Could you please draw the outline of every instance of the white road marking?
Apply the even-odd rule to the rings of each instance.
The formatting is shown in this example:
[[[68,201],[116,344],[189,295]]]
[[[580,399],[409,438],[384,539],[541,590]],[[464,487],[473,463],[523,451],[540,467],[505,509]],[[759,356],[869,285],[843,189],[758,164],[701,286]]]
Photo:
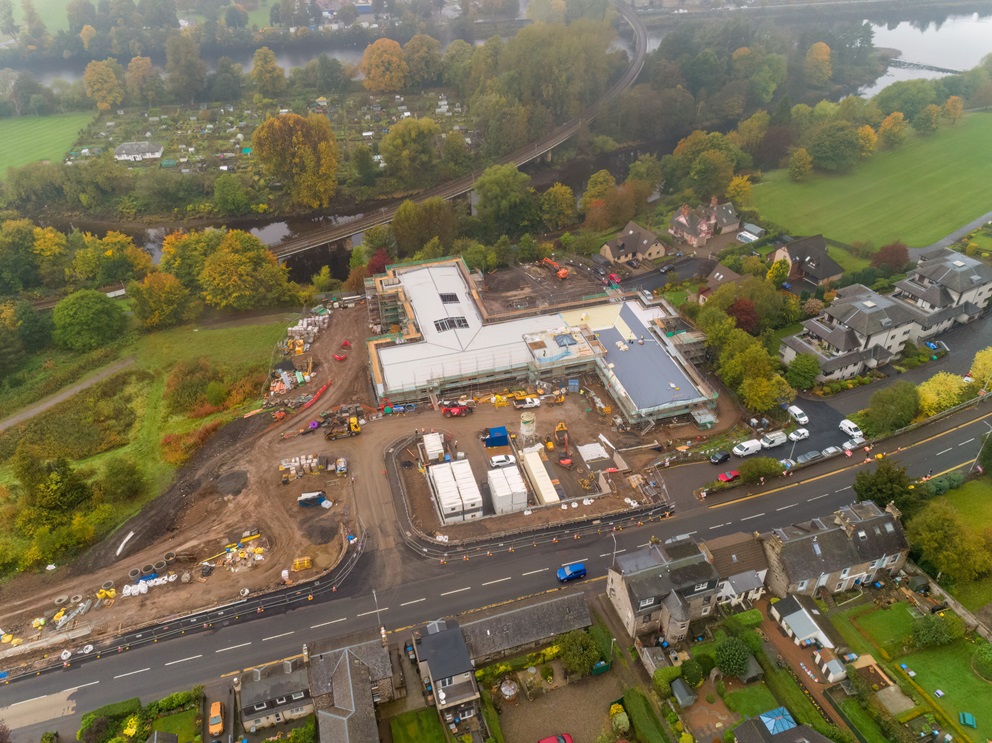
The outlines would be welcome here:
[[[535,574],[543,572],[544,572],[549,568],[543,568],[541,569],[540,569],[523,573],[522,576],[526,576]]]
[[[329,625],[340,622],[345,621],[346,618],[343,617],[341,618],[313,625],[309,628],[314,629]]]
[[[739,520],[744,521],[745,521],[756,518],[766,515],[764,512],[762,513],[756,514],[746,517],[744,517]]]
[[[709,527],[709,530],[713,530],[716,529],[721,528],[727,525],[726,523],[722,523]]]
[[[586,557],[581,557],[583,558],[578,558],[567,563],[563,563],[560,567],[566,567],[566,566],[587,561],[590,558]],[[539,570],[534,572],[540,572]]]
[[[794,503],[776,509],[776,511],[780,511],[788,509],[794,507],[799,504]]]
[[[294,631],[290,631],[283,633],[268,637],[262,639],[263,642],[266,641],[283,637],[288,636],[294,634]]]
[[[356,615],[356,618],[383,612],[388,610],[388,607],[376,610],[373,610]]]
[[[952,448],[948,448],[936,454],[938,456],[948,452],[952,451]]]
[[[100,683],[100,681],[94,681],[67,689],[59,694],[67,694],[89,686],[95,685]]]
[[[836,493],[840,493],[853,488],[850,485],[845,487],[838,490],[834,491]]]
[[[426,600],[426,598],[420,598],[415,600],[414,600],[403,603],[400,604],[401,607],[410,605],[422,602]]]
[[[958,446],[962,446],[972,442],[976,440],[973,438],[972,438],[958,444]]]
[[[202,654],[181,659],[165,663],[164,666],[169,666],[196,659],[201,658]]]
[[[471,589],[471,587],[466,587],[457,589],[439,594],[443,596],[451,595],[457,593],[466,591]]]
[[[808,499],[808,502],[814,501],[825,497],[828,497],[829,494],[822,494],[822,495],[814,497]]]
[[[122,678],[140,673],[145,672],[150,670],[150,668],[145,668],[114,676],[114,679]]]
[[[511,580],[511,577],[505,577],[503,578],[486,582],[481,585],[486,586],[502,582]]]
[[[248,642],[240,644],[219,649],[214,652],[216,653],[220,653],[229,651],[235,649],[244,647],[252,644],[251,642]]]
[[[650,543],[646,543],[642,544],[636,546],[639,548],[641,548],[649,546]]]
[[[46,698],[49,695],[44,695],[36,697],[30,699],[24,700],[8,705],[8,709],[19,705],[28,703]]]

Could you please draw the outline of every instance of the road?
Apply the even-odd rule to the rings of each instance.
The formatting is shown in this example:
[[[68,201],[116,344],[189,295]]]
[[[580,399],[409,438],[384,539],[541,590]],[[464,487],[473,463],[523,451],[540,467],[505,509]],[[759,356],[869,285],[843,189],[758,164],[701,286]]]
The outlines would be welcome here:
[[[560,126],[539,141],[531,143],[500,159],[499,164],[511,163],[520,166],[545,154],[569,139],[584,125],[594,118],[602,107],[610,102],[635,82],[643,67],[647,51],[647,30],[631,6],[621,0],[609,0],[614,6],[634,32],[634,57],[628,69],[607,92],[604,96],[580,115]],[[374,226],[390,222],[399,206],[395,204],[318,231],[311,232],[268,247],[280,260],[318,246],[345,239]],[[434,188],[420,192],[414,200],[418,202],[431,197],[452,198],[471,191],[480,173],[474,173]]]
[[[224,609],[224,615],[190,617],[188,633],[90,659],[67,669],[23,679],[4,687],[0,716],[13,729],[16,742],[36,741],[43,730],[58,729],[63,736],[73,735],[81,712],[132,695],[148,701],[197,683],[217,683],[228,674],[299,653],[303,643],[378,626],[377,612],[388,631],[402,635],[405,629],[427,620],[550,590],[598,590],[613,555],[645,546],[651,536],[663,538],[690,533],[702,540],[737,531],[760,531],[822,515],[855,499],[851,485],[860,466],[855,459],[840,458],[810,468],[801,479],[777,481],[782,484],[764,492],[735,491],[723,501],[701,504],[672,518],[612,531],[613,522],[588,528],[578,540],[540,541],[510,549],[493,547],[493,555],[447,561],[407,559],[398,580],[381,583],[379,546],[373,542],[340,592],[298,601],[288,609],[238,615],[237,607]],[[915,477],[970,466],[987,431],[992,430],[992,410],[981,406],[878,447],[893,453]],[[552,573],[559,565],[580,560],[587,562],[590,577],[585,586],[559,588]],[[709,465],[672,469],[668,475],[668,489],[685,488],[686,475]]]

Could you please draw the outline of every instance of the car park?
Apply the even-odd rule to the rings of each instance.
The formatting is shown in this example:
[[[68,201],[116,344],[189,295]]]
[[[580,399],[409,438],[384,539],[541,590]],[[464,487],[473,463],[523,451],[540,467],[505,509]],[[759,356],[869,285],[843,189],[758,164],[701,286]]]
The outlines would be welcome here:
[[[498,455],[490,458],[489,463],[491,468],[499,468],[513,466],[517,463],[514,455]]]
[[[816,450],[812,450],[799,456],[796,461],[799,465],[807,464],[823,458],[822,452]]]
[[[828,457],[843,453],[844,450],[840,447],[836,446],[830,446],[821,451],[823,457]]]
[[[854,437],[863,437],[863,433],[858,425],[848,419],[845,419],[840,422],[839,426],[840,430],[849,436]]]
[[[713,464],[721,464],[729,460],[731,456],[729,452],[725,450],[721,450],[716,452],[710,456],[709,461]]]
[[[787,437],[785,433],[781,431],[775,431],[765,434],[760,440],[763,448],[768,449],[776,447],[786,443]]]
[[[801,425],[805,425],[809,423],[809,417],[797,406],[793,405],[788,408],[788,413],[795,421]]]
[[[842,445],[842,449],[845,451],[850,451],[854,449],[858,448],[865,444],[865,439],[861,437],[855,437],[846,441]]]
[[[729,483],[735,481],[740,478],[740,471],[732,470],[720,474],[718,477],[719,482]]]
[[[558,569],[557,574],[558,581],[562,583],[585,577],[587,572],[584,563],[579,562],[565,565]]]
[[[795,442],[809,438],[810,435],[808,430],[804,428],[798,428],[789,434],[788,439],[793,442]]]

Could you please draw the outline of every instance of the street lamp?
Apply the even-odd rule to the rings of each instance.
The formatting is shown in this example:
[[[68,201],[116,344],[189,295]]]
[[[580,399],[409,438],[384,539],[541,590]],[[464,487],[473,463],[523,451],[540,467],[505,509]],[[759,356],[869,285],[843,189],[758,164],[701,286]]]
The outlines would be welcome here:
[[[613,553],[612,558],[611,567],[615,568],[615,561],[617,550],[617,544],[615,532],[610,532],[613,539]]]
[[[609,654],[612,660],[613,654],[613,648],[617,641],[615,637],[614,636],[611,640],[611,644]]]

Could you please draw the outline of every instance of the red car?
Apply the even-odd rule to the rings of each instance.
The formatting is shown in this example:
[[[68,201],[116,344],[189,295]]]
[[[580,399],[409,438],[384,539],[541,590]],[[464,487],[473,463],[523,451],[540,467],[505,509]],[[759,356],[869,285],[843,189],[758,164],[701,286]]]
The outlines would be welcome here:
[[[573,738],[568,734],[559,734],[558,735],[547,737],[542,739],[537,743],[573,743]]]
[[[718,477],[719,481],[723,482],[728,483],[732,482],[740,478],[740,474],[737,470],[732,470],[721,474]]]

